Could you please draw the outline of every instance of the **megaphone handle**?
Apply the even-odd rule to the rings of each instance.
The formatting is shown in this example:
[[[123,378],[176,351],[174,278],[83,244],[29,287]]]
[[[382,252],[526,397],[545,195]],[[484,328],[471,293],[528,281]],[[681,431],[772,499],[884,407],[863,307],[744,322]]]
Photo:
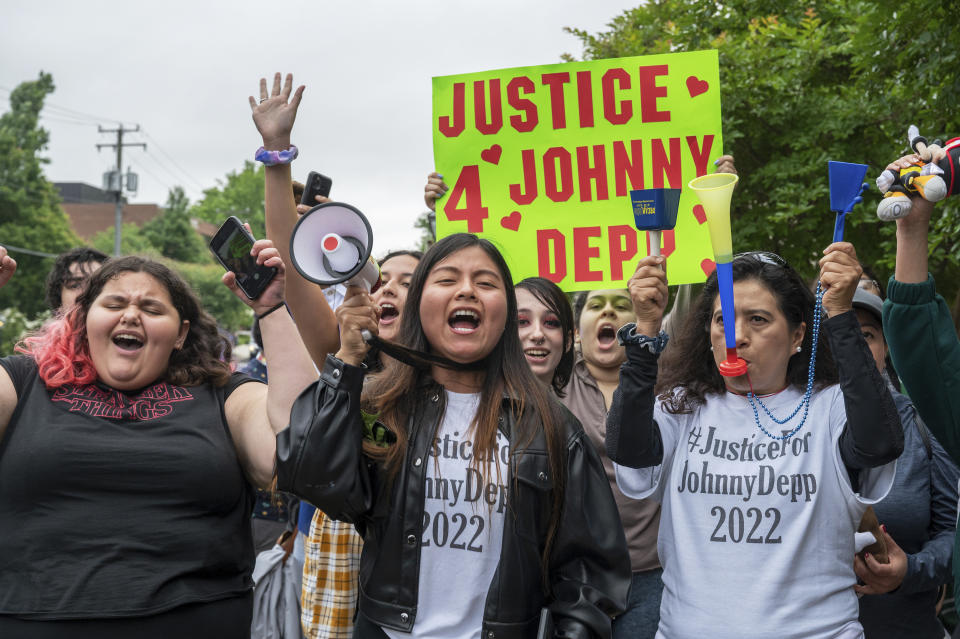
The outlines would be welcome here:
[[[648,238],[649,256],[661,256],[661,230],[656,229],[647,231]]]
[[[837,212],[836,217],[834,233],[833,238],[834,243],[843,241],[844,233],[844,222],[845,214],[842,212]]]

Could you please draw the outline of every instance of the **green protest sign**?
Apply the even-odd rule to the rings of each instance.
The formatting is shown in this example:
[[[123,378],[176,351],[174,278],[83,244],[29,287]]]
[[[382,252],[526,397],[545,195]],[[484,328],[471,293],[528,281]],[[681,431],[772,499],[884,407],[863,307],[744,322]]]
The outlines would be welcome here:
[[[451,188],[437,203],[437,237],[467,231],[490,239],[502,250],[516,280],[531,276],[547,277],[568,291],[624,287],[639,259],[648,253],[646,233],[635,229],[630,190],[648,188],[683,188],[675,231],[662,233],[671,284],[701,282],[713,267],[708,229],[696,196],[685,187],[691,178],[711,172],[722,150],[718,52],[702,51],[517,68],[433,78],[433,138],[436,169]]]

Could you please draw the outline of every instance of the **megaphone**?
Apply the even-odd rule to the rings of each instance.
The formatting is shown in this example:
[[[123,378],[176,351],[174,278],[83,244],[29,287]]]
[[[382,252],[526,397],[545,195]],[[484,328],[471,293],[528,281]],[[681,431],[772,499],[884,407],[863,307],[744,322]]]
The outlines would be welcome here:
[[[373,242],[372,229],[367,219],[358,209],[346,203],[330,202],[316,205],[299,219],[292,232],[290,243],[290,254],[294,267],[304,278],[323,286],[343,283],[348,286],[359,286],[373,293],[381,285],[381,276],[378,264],[370,256]]]
[[[733,257],[730,218],[730,204],[733,190],[738,180],[738,175],[726,173],[715,173],[695,178],[689,182],[688,187],[695,192],[703,205],[710,233],[717,273],[724,329],[727,359],[717,366],[722,376],[733,377],[744,375],[747,371],[746,361],[736,356],[735,321],[732,270]]]

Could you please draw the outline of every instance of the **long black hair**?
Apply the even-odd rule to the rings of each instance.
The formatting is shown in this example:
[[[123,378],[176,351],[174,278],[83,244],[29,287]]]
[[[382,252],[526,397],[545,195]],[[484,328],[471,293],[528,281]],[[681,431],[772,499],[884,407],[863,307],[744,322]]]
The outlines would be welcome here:
[[[708,279],[692,310],[684,322],[675,342],[665,353],[656,389],[668,413],[689,413],[704,402],[707,394],[725,392],[725,385],[710,351],[710,327],[715,300],[719,292],[716,271]],[[788,384],[802,390],[806,387],[812,343],[815,298],[796,271],[775,255],[763,253],[748,253],[736,257],[732,262],[733,282],[753,279],[764,285],[773,295],[791,330],[805,323],[806,327],[799,353],[789,359],[786,378]],[[821,387],[838,382],[837,372],[826,340],[821,337],[818,344],[815,378],[815,387]]]
[[[573,370],[574,362],[574,320],[572,308],[565,294],[555,283],[545,278],[537,277],[529,277],[518,283],[515,287],[527,290],[552,313],[557,316],[564,339],[564,351],[552,377],[551,384],[555,394],[561,398],[565,396],[564,389],[569,380]]]
[[[472,363],[474,370],[482,371],[483,378],[479,408],[470,429],[475,453],[470,463],[489,477],[491,460],[495,458],[496,440],[504,397],[508,398],[515,425],[510,445],[512,451],[521,452],[531,444],[541,430],[544,434],[553,484],[553,504],[543,552],[543,581],[546,588],[549,555],[559,520],[564,490],[563,435],[563,414],[559,404],[531,371],[523,354],[518,332],[517,307],[513,282],[508,266],[497,248],[489,241],[471,234],[459,233],[442,238],[426,252],[412,275],[397,342],[408,353],[430,354],[431,346],[423,329],[420,314],[425,283],[432,270],[445,258],[462,250],[477,247],[484,251],[497,268],[504,286],[507,306],[504,330],[492,351],[480,361]],[[367,455],[383,462],[390,476],[395,476],[402,464],[409,442],[409,420],[418,413],[419,406],[441,390],[431,375],[432,359],[421,358],[407,365],[395,359],[388,360],[384,370],[364,390],[363,405],[396,435],[396,442],[389,447],[364,446]]]

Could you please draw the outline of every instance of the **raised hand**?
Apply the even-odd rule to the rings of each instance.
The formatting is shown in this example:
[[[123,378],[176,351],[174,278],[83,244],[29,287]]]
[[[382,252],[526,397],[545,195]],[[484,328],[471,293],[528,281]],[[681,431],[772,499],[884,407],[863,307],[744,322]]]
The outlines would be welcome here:
[[[17,268],[17,264],[15,260],[9,256],[6,248],[1,246],[0,247],[0,289],[10,280]]]
[[[304,89],[303,84],[292,92],[293,80],[292,74],[287,74],[281,89],[281,75],[278,71],[273,78],[272,89],[268,95],[266,78],[260,78],[260,97],[259,102],[252,96],[248,96],[255,124],[263,139],[264,147],[270,150],[287,149],[290,144],[290,136]]]
[[[734,162],[734,159],[732,155],[721,155],[714,163],[716,167],[715,173],[728,173],[738,175]]]
[[[435,211],[436,204],[436,200],[443,196],[447,192],[448,187],[443,180],[443,176],[436,172],[432,172],[428,176],[427,182],[424,189],[424,200],[427,206],[430,210]]]
[[[662,320],[669,296],[666,274],[664,270],[665,260],[662,256],[648,256],[640,261],[635,272],[630,279],[627,287],[633,304],[634,312],[637,318],[636,323],[636,333],[649,336],[655,336],[660,330]]]
[[[375,336],[378,332],[379,324],[380,307],[374,303],[372,296],[362,288],[350,285],[347,290],[343,303],[334,311],[340,327],[340,349],[335,357],[348,364],[359,367],[365,357],[369,346],[363,338],[363,331],[368,331]]]
[[[820,278],[824,291],[822,302],[823,308],[829,318],[852,309],[852,301],[862,273],[853,245],[848,242],[838,242],[830,245],[823,251],[824,257],[819,261],[820,269]]]

